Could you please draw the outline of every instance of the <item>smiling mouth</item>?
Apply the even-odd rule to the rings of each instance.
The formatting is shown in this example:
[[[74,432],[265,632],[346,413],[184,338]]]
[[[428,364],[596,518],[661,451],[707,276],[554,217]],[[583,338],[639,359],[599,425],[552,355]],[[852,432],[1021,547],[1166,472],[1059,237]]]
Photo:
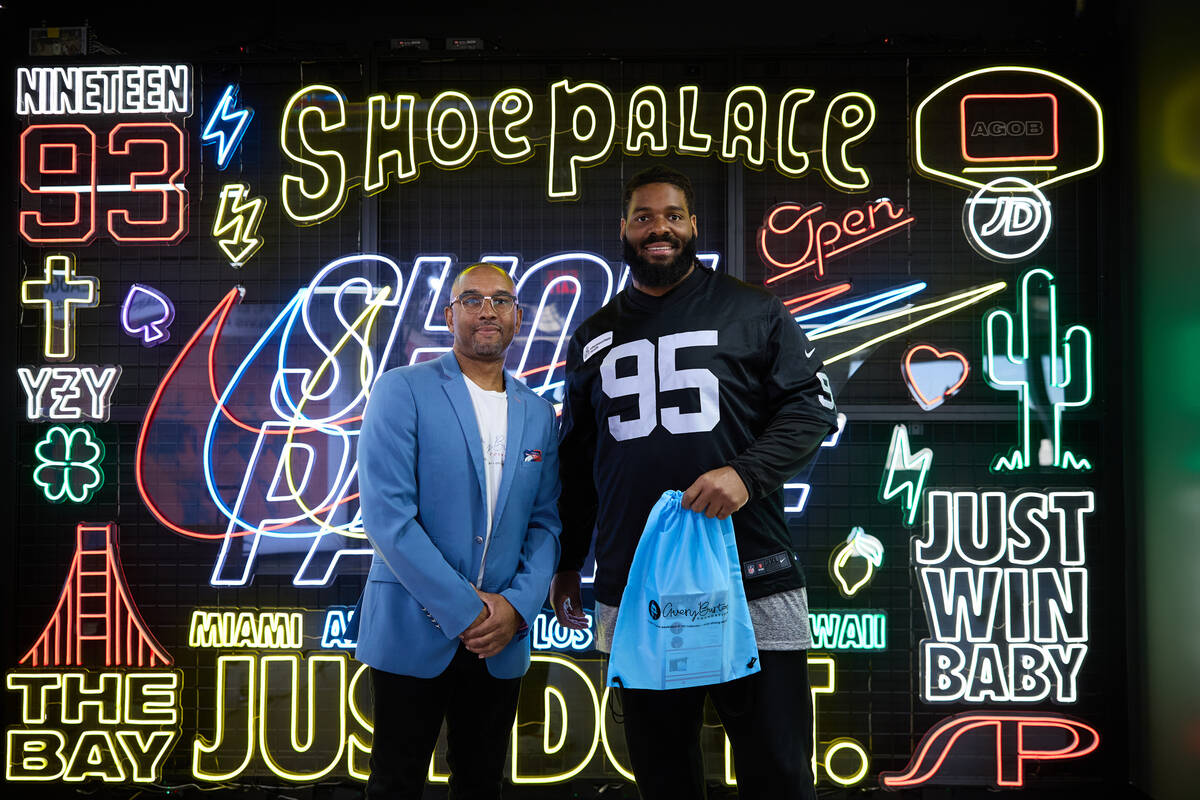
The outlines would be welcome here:
[[[657,241],[642,246],[643,251],[650,255],[669,255],[675,252],[678,248],[674,243],[667,241]]]

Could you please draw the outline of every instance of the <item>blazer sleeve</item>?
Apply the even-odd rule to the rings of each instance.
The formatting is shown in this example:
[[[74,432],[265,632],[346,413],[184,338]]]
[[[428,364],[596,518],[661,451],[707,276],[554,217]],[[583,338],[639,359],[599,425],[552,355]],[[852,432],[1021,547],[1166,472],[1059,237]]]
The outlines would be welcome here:
[[[557,505],[560,489],[558,456],[557,425],[553,409],[547,402],[539,398],[531,398],[530,402],[541,412],[549,416],[548,422],[538,424],[538,430],[544,432],[540,446],[542,450],[542,463],[539,483],[527,526],[517,571],[508,587],[500,592],[521,616],[527,625],[532,623],[542,607],[548,594],[549,583],[558,562],[561,527]]]
[[[417,434],[417,406],[410,385],[401,372],[391,371],[380,378],[373,390],[365,411],[358,447],[360,502],[366,534],[378,558],[417,602],[431,615],[447,638],[454,639],[472,623],[484,606],[470,582],[450,565],[418,521],[418,487],[416,465],[420,447]]]

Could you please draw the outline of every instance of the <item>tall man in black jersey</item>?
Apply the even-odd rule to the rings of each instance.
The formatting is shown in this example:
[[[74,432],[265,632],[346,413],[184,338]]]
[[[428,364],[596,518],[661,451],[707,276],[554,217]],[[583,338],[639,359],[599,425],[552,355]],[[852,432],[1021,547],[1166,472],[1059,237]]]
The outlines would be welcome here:
[[[690,179],[660,165],[634,175],[625,187],[621,236],[633,283],[574,332],[567,357],[567,387],[560,438],[562,553],[550,596],[560,624],[581,629],[588,623],[581,610],[579,574],[595,529],[597,638],[599,650],[610,651],[616,614],[645,519],[663,490],[683,489],[683,507],[721,518],[732,515],[744,583],[761,659],[760,673],[714,686],[668,690],[619,690],[632,766],[643,799],[705,797],[699,738],[705,695],[711,696],[730,739],[742,798],[813,798],[811,697],[807,673],[807,649],[811,646],[804,579],[783,515],[782,484],[801,470],[836,424],[832,392],[812,348],[781,302],[768,292],[704,268],[695,258],[697,227]]]

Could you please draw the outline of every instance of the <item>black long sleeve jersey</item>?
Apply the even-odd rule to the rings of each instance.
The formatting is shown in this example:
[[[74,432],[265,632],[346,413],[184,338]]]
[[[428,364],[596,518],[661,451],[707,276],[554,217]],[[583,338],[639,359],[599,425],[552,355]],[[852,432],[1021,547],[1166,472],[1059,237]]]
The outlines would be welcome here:
[[[560,450],[562,534],[559,570],[580,570],[596,530],[595,597],[607,605],[618,605],[647,515],[664,490],[688,488],[703,472],[728,465],[736,470],[749,492],[749,501],[732,516],[747,597],[752,599],[805,585],[783,514],[782,484],[802,469],[837,423],[832,391],[814,350],[778,298],[759,288],[698,266],[680,285],[658,298],[629,287],[575,330],[569,346]]]

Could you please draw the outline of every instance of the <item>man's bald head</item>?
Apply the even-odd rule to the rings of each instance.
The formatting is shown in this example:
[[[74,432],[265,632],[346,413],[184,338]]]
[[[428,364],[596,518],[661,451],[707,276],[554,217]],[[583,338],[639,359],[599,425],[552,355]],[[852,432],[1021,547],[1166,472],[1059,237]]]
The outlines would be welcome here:
[[[451,298],[457,297],[461,291],[462,285],[468,274],[478,269],[491,269],[496,271],[502,275],[510,288],[516,290],[509,274],[501,267],[495,264],[488,262],[479,262],[468,266],[461,271],[456,277],[451,288]]]

